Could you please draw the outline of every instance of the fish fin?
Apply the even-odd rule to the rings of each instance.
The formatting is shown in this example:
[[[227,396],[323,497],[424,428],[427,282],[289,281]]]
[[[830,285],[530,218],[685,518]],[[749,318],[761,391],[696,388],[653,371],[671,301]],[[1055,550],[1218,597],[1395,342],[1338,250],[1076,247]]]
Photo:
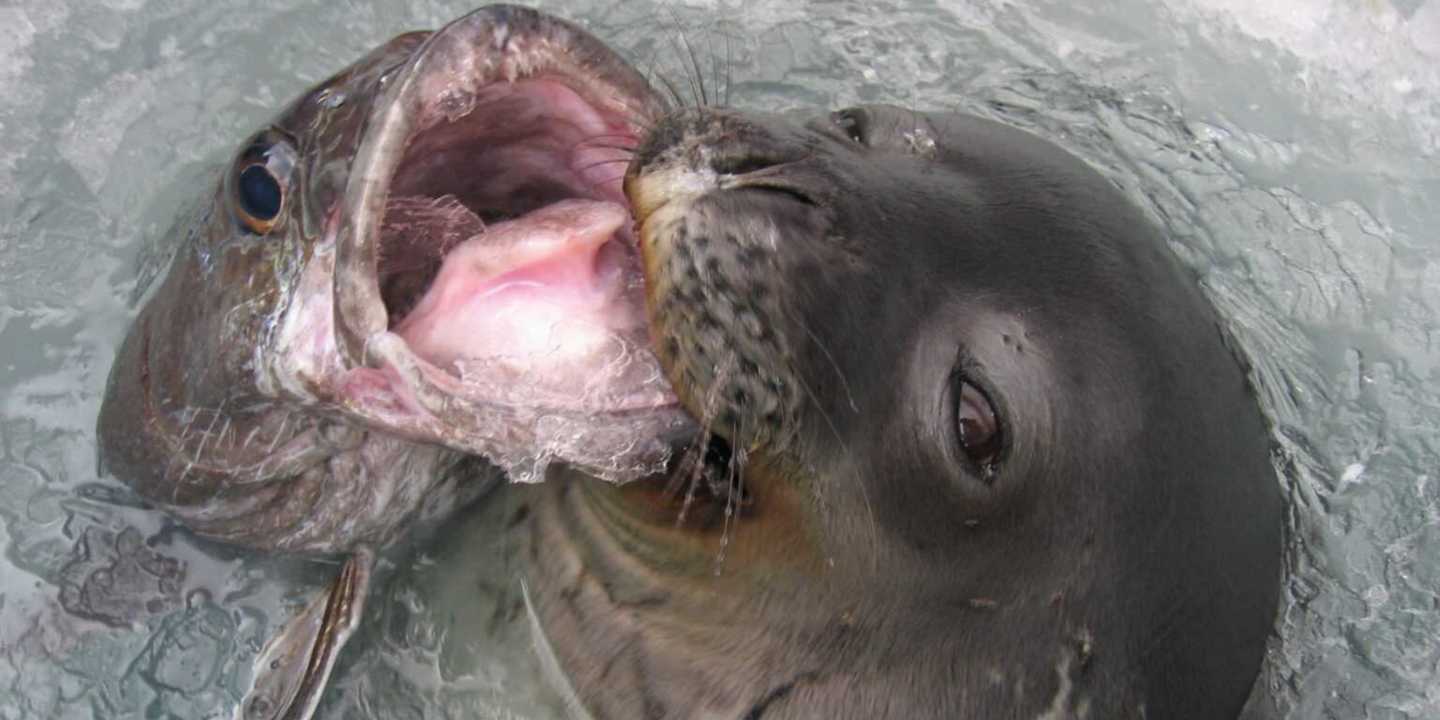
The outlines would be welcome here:
[[[256,660],[251,689],[247,692],[235,714],[235,720],[309,720],[314,714],[340,651],[354,632],[362,614],[374,564],[374,554],[369,550],[361,547],[349,557],[327,592],[310,603],[269,641]]]

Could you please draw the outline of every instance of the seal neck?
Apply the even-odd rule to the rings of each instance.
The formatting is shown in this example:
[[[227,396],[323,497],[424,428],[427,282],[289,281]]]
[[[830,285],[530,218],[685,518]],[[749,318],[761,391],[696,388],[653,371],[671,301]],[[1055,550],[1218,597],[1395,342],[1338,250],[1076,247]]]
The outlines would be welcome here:
[[[669,594],[693,592],[699,602],[707,603],[728,592],[753,600],[756,578],[807,577],[825,573],[816,534],[805,520],[803,493],[773,468],[752,462],[728,496],[718,497],[702,479],[697,485],[663,475],[621,485],[589,479],[577,472],[551,478],[547,512],[538,513],[538,529],[544,547],[569,547],[587,569],[608,582],[664,589]]]

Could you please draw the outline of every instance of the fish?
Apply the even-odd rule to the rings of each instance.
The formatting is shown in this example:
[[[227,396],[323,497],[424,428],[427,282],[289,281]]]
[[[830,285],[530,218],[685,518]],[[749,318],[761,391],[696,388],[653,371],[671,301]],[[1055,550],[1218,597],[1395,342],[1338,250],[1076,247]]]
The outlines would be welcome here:
[[[657,473],[696,431],[651,350],[634,222],[621,183],[634,148],[670,104],[630,63],[577,25],[531,9],[498,4],[478,9],[433,32],[402,33],[300,96],[240,144],[216,181],[167,235],[169,269],[144,289],[141,307],[113,363],[96,425],[103,470],[199,536],[263,551],[342,556],[346,561],[333,584],[269,642],[239,713],[244,718],[308,718],[363,605],[377,549],[391,544],[417,523],[451,514],[498,483],[539,481],[556,462],[615,483]]]

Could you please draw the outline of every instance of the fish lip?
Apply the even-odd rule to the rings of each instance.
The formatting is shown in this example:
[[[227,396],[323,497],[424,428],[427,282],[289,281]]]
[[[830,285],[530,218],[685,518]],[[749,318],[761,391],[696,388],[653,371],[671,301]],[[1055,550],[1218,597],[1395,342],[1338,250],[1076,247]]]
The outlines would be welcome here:
[[[376,104],[352,167],[341,208],[334,281],[334,320],[339,354],[348,367],[373,367],[376,360],[366,353],[373,336],[387,330],[389,319],[378,283],[380,232],[389,190],[423,110],[434,98],[426,94],[425,80],[443,76],[469,91],[497,82],[510,82],[543,74],[563,80],[567,86],[594,107],[609,109],[633,119],[637,133],[665,112],[665,101],[630,64],[586,31],[561,19],[519,6],[501,5],[484,7],[455,20],[430,36],[391,80],[388,98]],[[457,66],[471,72],[456,72]]]
[[[560,81],[592,107],[616,118],[627,118],[638,136],[667,111],[667,103],[630,64],[586,31],[570,23],[527,8],[492,5],[459,18],[430,36],[386,81],[385,94],[371,111],[341,200],[334,212],[330,300],[329,358],[312,370],[329,377],[327,396],[341,413],[389,434],[486,456],[508,468],[513,480],[539,479],[534,474],[511,466],[494,452],[518,441],[477,432],[470,419],[481,414],[513,420],[509,427],[521,429],[542,419],[574,429],[565,446],[550,454],[605,480],[620,481],[634,478],[633,467],[660,468],[673,447],[693,436],[693,421],[672,393],[639,394],[599,408],[503,405],[467,393],[460,382],[418,355],[393,329],[379,282],[382,226],[390,193],[410,140],[430,126],[422,121],[437,114],[436,85],[469,94],[492,84],[538,77]]]

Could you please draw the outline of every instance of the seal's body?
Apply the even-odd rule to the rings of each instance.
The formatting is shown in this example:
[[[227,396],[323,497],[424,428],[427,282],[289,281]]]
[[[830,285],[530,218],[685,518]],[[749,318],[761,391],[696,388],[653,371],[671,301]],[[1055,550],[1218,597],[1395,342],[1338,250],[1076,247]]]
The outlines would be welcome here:
[[[639,222],[652,338],[677,395],[712,436],[706,463],[685,463],[670,478],[618,487],[569,479],[522,491],[512,521],[528,538],[523,570],[536,618],[573,691],[595,717],[892,718],[1223,718],[1238,714],[1255,679],[1278,597],[1281,503],[1269,457],[1267,427],[1214,312],[1150,223],[1102,177],[1059,148],[1026,133],[977,118],[869,106],[803,124],[721,111],[676,113],[654,130],[631,164],[626,188]]]

